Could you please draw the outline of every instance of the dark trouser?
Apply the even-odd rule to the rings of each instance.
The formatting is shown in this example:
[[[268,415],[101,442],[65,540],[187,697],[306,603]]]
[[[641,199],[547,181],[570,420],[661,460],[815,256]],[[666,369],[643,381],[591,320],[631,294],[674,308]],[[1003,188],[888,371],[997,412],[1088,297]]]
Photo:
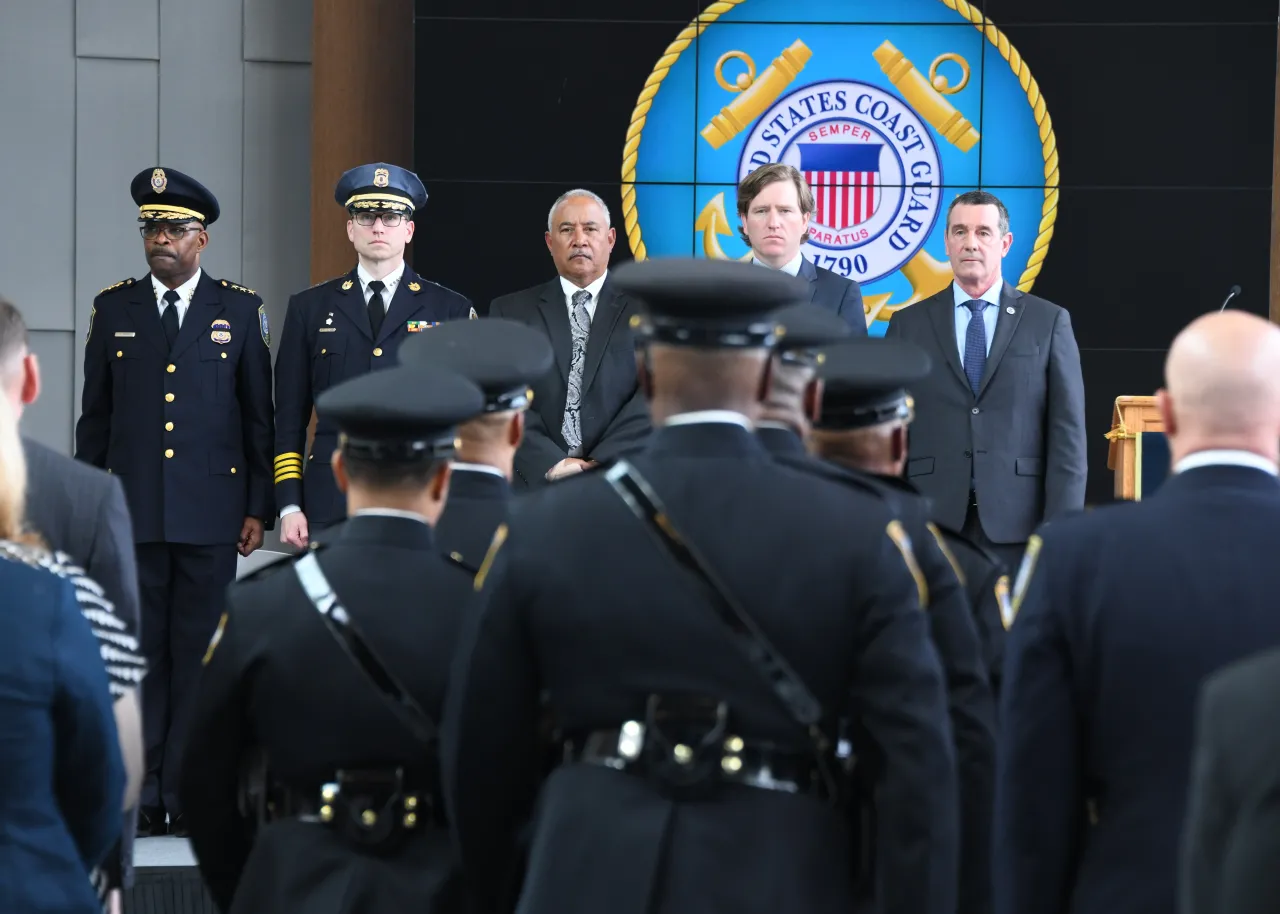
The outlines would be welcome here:
[[[180,813],[179,770],[185,730],[205,654],[224,608],[225,591],[235,577],[238,554],[235,545],[199,545],[156,543],[136,544],[141,609],[142,647],[148,666],[142,692],[144,736],[146,745],[146,774],[141,793],[141,807],[164,807],[172,818]]]
[[[1008,544],[992,542],[983,529],[979,517],[975,494],[971,492],[967,512],[961,533],[979,545],[991,551],[1004,563],[1006,572],[1012,577],[1016,575],[1026,546],[1025,542]]]

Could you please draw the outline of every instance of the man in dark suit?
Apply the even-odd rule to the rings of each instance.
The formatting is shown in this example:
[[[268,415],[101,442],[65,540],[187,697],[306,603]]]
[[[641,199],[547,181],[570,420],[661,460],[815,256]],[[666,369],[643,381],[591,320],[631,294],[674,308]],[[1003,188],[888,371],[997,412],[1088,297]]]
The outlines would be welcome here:
[[[444,814],[435,739],[459,628],[474,597],[472,577],[439,555],[432,528],[445,504],[457,425],[481,412],[484,397],[472,383],[441,368],[402,365],[366,374],[327,391],[317,402],[318,414],[343,433],[332,469],[351,516],[324,541],[236,582],[228,593],[228,609],[207,654],[182,792],[191,822],[192,847],[211,894],[222,911],[385,914],[413,911],[461,914],[474,910],[465,900]],[[244,758],[265,759],[261,810],[240,802]]]
[[[1165,365],[1166,387],[1156,395],[1170,445],[1172,474],[1151,498],[1099,508],[1049,523],[1031,538],[1016,580],[1001,699],[994,860],[997,914],[1167,914],[1175,909],[1179,837],[1188,795],[1196,696],[1205,677],[1228,663],[1280,642],[1280,615],[1274,610],[1280,567],[1273,558],[1275,531],[1280,525],[1280,329],[1253,315],[1230,311],[1198,318],[1174,340]]]
[[[431,365],[453,371],[480,387],[485,396],[484,413],[459,425],[457,451],[452,467],[448,502],[434,531],[441,551],[474,575],[499,525],[507,519],[515,455],[523,437],[526,412],[532,403],[532,387],[552,369],[555,356],[545,336],[526,325],[503,319],[491,318],[473,322],[452,322],[405,342],[400,351],[400,360],[406,364]]]
[[[652,429],[637,382],[630,320],[635,313],[635,302],[615,289],[608,280],[608,263],[616,238],[607,207],[596,194],[578,188],[560,196],[549,211],[546,242],[559,276],[551,282],[497,298],[490,305],[489,316],[515,320],[546,333],[556,356],[556,368],[535,385],[532,409],[527,413],[524,439],[514,461],[516,478],[523,488],[534,488],[608,460],[639,445]]]
[[[737,210],[740,221],[739,236],[752,248],[752,262],[799,277],[808,283],[808,301],[844,318],[856,335],[867,335],[865,310],[859,283],[817,265],[803,255],[801,248],[809,239],[809,230],[815,211],[813,192],[802,174],[790,165],[775,163],[757,168],[740,183],[737,190]]]
[[[1280,794],[1280,699],[1280,651],[1271,650],[1233,664],[1209,677],[1200,692],[1191,785],[1181,853],[1179,914],[1272,914],[1280,897],[1280,812],[1274,799]]]
[[[142,688],[148,760],[139,820],[139,834],[164,834],[166,809],[176,832],[182,829],[176,786],[185,724],[201,658],[220,616],[225,588],[236,576],[237,554],[247,556],[261,545],[265,526],[273,517],[270,466],[273,414],[268,326],[262,300],[248,288],[208,276],[199,263],[220,210],[215,196],[193,179],[172,169],[154,168],[138,173],[131,185],[150,273],[140,280],[127,279],[103,290],[94,301],[85,351],[82,413],[76,428],[76,458],[120,476],[132,520],[140,588],[142,644],[149,671]]]
[[[771,313],[804,288],[796,279],[741,263],[689,259],[633,263],[617,270],[617,283],[645,302],[641,383],[659,427],[641,452],[526,497],[496,537],[476,579],[482,600],[466,620],[448,700],[442,746],[446,794],[465,873],[484,903],[496,906],[517,859],[520,829],[537,802],[520,910],[529,914],[706,910],[792,914],[855,910],[855,870],[846,808],[832,792],[848,793],[822,730],[850,718],[870,737],[879,800],[877,888],[885,911],[954,914],[957,904],[956,770],[947,721],[944,679],[921,607],[923,585],[913,551],[878,490],[839,484],[774,461],[751,432],[777,328]],[[739,612],[711,599],[658,532],[663,529],[700,553],[739,604]],[[544,689],[563,738],[560,766],[544,780],[536,737]],[[744,625],[785,646],[785,654],[744,632]],[[664,504],[642,508],[634,493],[647,491]]]
[[[948,209],[946,247],[955,279],[944,291],[893,315],[885,336],[910,340],[926,350],[935,364],[931,377],[913,388],[918,416],[913,427],[907,475],[935,504],[939,520],[1000,555],[1008,568],[1016,568],[1027,539],[1040,523],[1083,509],[1087,468],[1084,421],[1084,394],[1078,350],[1067,310],[1018,290],[1001,276],[1001,263],[1012,242],[1006,207],[990,193],[975,191],[958,195]]]
[[[404,262],[404,250],[415,234],[415,216],[427,202],[427,192],[416,174],[395,165],[376,163],[356,167],[343,174],[335,188],[335,200],[347,212],[347,231],[359,263],[346,274],[293,295],[289,301],[275,365],[276,426],[274,471],[276,502],[280,509],[282,542],[304,548],[317,533],[345,518],[345,503],[328,466],[337,444],[337,431],[330,422],[317,421],[309,455],[306,448],[314,401],[328,388],[370,371],[393,366],[398,345],[415,333],[426,332],[443,321],[476,318],[475,311],[466,297],[423,278]]]

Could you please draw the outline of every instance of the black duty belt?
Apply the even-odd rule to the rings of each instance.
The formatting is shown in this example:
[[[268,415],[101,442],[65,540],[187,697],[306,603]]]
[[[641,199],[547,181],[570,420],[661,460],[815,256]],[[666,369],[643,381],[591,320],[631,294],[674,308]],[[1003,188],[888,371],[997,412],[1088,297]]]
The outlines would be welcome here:
[[[431,790],[414,790],[406,784],[402,769],[363,769],[359,770],[339,770],[332,781],[315,790],[302,789],[286,784],[274,784],[269,792],[269,822],[290,818],[303,822],[319,824],[338,831],[354,844],[374,850],[386,851],[398,848],[408,834],[427,825],[445,826],[442,807]]]

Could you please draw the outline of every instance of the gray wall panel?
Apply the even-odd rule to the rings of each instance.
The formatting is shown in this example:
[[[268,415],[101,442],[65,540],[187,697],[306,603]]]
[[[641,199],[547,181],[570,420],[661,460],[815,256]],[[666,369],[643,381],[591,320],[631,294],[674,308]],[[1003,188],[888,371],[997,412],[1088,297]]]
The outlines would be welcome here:
[[[79,390],[73,386],[76,339],[71,331],[32,331],[30,335],[31,351],[36,354],[41,369],[42,389],[36,402],[24,411],[20,428],[24,434],[64,454],[71,454],[73,435],[71,418]]]
[[[312,39],[313,0],[244,0],[244,60],[249,61],[290,62],[307,63],[311,61]]]
[[[157,153],[157,63],[150,61],[79,59],[76,68],[77,77],[75,242],[76,246],[76,340],[84,341],[93,299],[102,288],[129,277],[137,278],[148,272],[137,230],[137,209],[129,193],[129,182],[138,171],[155,164]],[[82,375],[83,345],[76,345],[76,391]]]
[[[210,231],[210,243],[201,264],[216,278],[241,282],[240,248],[243,139],[243,108],[242,5],[236,0],[196,2],[192,0],[161,0],[161,42],[159,108],[160,163],[188,174],[206,186],[219,200],[221,215]]]
[[[159,0],[75,0],[75,54],[80,57],[96,57],[158,60],[160,55],[159,18]],[[51,0],[13,0],[8,6],[30,6],[43,5]]]
[[[309,286],[310,237],[304,229],[310,218],[310,68],[309,64],[245,62],[245,138],[243,248],[244,282],[258,291],[266,305],[274,343],[282,327],[289,294]]]
[[[74,187],[68,178],[74,172],[75,72],[73,40],[74,0],[44,0],[38,3],[0,2],[0,124],[5,125],[0,143],[0,171],[16,186],[38,194],[39,227],[19,228],[20,222],[10,222],[0,245],[0,293],[19,303],[30,328],[71,331],[74,327],[73,254]],[[38,276],[38,286],[20,284],[32,282]]]

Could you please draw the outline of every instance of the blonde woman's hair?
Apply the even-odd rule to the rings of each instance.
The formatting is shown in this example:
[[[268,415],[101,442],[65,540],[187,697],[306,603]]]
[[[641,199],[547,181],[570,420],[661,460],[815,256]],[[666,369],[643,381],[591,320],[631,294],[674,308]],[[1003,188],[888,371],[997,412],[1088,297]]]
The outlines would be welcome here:
[[[23,540],[26,486],[26,464],[15,412],[8,398],[0,395],[0,539],[16,541]]]

